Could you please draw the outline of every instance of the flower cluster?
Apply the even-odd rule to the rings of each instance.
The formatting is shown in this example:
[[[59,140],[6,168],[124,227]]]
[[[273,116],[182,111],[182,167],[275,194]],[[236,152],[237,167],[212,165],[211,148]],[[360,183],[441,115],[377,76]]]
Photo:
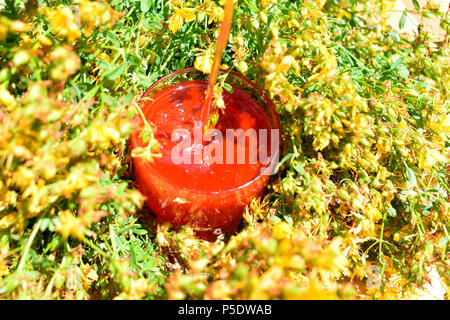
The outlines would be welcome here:
[[[108,79],[102,82],[97,81],[97,87],[106,86],[116,92],[114,99],[105,95],[106,90],[83,92],[83,85],[88,85],[90,63],[85,54],[94,49],[95,40],[102,28],[111,28],[121,15],[105,2],[83,0],[69,7],[65,5],[45,6],[35,11],[36,17],[28,22],[10,19],[7,12],[1,17],[0,108],[0,278],[1,295],[20,298],[28,295],[43,297],[81,298],[87,297],[103,271],[94,263],[85,263],[91,249],[104,254],[97,242],[102,239],[101,225],[105,218],[126,221],[128,215],[141,207],[143,198],[128,182],[117,178],[124,170],[127,139],[134,127],[133,119],[136,102],[133,94],[125,101],[127,92],[112,88]],[[122,297],[141,297],[156,292],[155,284],[136,272],[130,273],[130,264],[116,261],[105,265],[123,292]],[[20,276],[29,282],[28,288],[22,288],[17,281]],[[42,271],[41,275],[29,277],[29,271],[36,268]],[[38,263],[34,258],[43,253],[44,257]],[[50,241],[36,241],[49,236]]]
[[[342,250],[340,240],[337,239],[329,243],[318,243],[308,239],[307,235],[299,228],[295,228],[283,221],[272,220],[273,222],[255,224],[230,239],[226,244],[218,242],[213,244],[196,239],[189,228],[171,235],[166,228],[161,228],[158,239],[168,252],[178,252],[175,270],[166,284],[169,294],[168,299],[184,299],[188,298],[203,299],[324,299],[352,298],[355,293],[351,286],[337,284],[335,280],[339,279],[341,269],[347,266],[348,262]]]
[[[412,38],[393,30],[386,22],[393,5],[393,1],[370,1],[363,4],[351,5],[344,1],[314,1],[292,4],[281,1],[271,7],[267,1],[261,1],[260,7],[236,8],[232,47],[233,65],[244,74],[251,75],[266,89],[280,114],[285,135],[286,151],[278,180],[271,185],[276,204],[256,210],[275,210],[287,221],[273,228],[263,225],[272,232],[265,235],[272,240],[284,233],[288,236],[298,228],[317,242],[336,240],[350,263],[340,265],[335,271],[353,281],[360,297],[364,297],[361,292],[380,298],[418,297],[431,295],[414,288],[413,283],[422,288],[431,286],[426,283],[432,273],[440,293],[432,296],[442,298],[447,289],[442,280],[448,276],[441,266],[446,264],[449,221],[447,169],[448,143],[448,48],[425,31]],[[244,298],[252,297],[252,287],[244,276],[246,293],[239,292],[238,276],[228,269],[214,276],[215,282],[204,278],[191,266],[186,273],[177,272],[174,282],[181,285],[169,284],[169,292],[174,291],[173,297]],[[256,283],[266,278],[278,289],[253,296],[266,298],[283,297],[282,279],[289,279],[280,269],[259,263]],[[202,71],[214,51],[211,45],[196,61],[196,67]],[[257,235],[247,231],[249,226],[236,236],[240,243],[251,243]],[[233,261],[245,248],[221,257],[218,261]],[[261,251],[250,246],[248,254],[242,261],[250,260]],[[269,262],[277,254],[265,252],[264,259]],[[260,47],[251,39],[251,34],[257,34]],[[212,283],[221,294],[210,293]],[[334,278],[322,273],[321,280]],[[306,279],[315,281],[309,272]],[[216,274],[214,270],[208,270],[206,274]],[[318,287],[323,289],[327,286],[322,282]],[[376,286],[368,285],[375,278]],[[365,282],[361,289],[357,281]]]
[[[174,33],[178,32],[182,27],[184,23],[188,23],[193,21],[197,19],[201,21],[207,18],[207,23],[215,23],[223,21],[224,12],[222,7],[217,5],[214,1],[210,0],[203,1],[202,3],[194,3],[194,6],[188,6],[190,5],[181,0],[176,1],[169,1],[169,5],[174,12],[171,16],[168,21],[168,26],[170,31]]]

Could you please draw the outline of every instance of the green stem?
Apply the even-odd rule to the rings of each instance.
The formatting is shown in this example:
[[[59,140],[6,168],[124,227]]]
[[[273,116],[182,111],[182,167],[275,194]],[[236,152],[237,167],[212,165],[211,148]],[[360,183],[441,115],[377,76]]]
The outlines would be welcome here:
[[[349,50],[342,46],[337,44],[334,45],[343,51],[348,55],[357,63],[359,67],[364,69],[372,73],[373,71],[370,69],[350,52]]]
[[[253,12],[257,12],[259,11],[257,7],[254,4],[247,0],[244,0],[244,1],[247,5]]]
[[[100,248],[87,238],[85,238],[84,241],[87,244],[93,249],[99,253],[102,256],[106,259],[108,260],[112,260],[111,257]]]
[[[139,48],[139,41],[141,34],[142,23],[144,18],[144,16],[146,14],[141,14],[141,15],[138,22],[138,31],[135,40],[135,53],[137,53]]]
[[[447,243],[446,243],[443,248],[442,257],[443,261],[446,255],[446,253]],[[449,235],[447,231],[447,229],[444,223],[443,225],[443,229],[447,238],[447,241],[449,238],[450,240]]]
[[[379,259],[383,258],[382,257],[382,247],[383,241],[384,225],[386,217],[386,215],[387,211],[385,209],[383,216],[383,218],[381,226],[379,246]]]
[[[66,261],[66,257],[64,256],[61,262],[60,266],[54,273],[52,277],[49,282],[45,291],[45,295],[46,297],[50,297],[56,277],[58,273],[62,268],[61,266],[65,266]]]
[[[444,183],[446,182],[442,180],[439,174],[439,171],[436,176],[443,187],[446,189],[447,193],[450,193],[450,190],[448,186],[447,187],[447,183]]]
[[[115,256],[117,249],[116,240],[115,238],[116,236],[113,225],[111,224],[110,223],[109,227],[111,242],[113,250],[113,255]]]
[[[162,72],[166,67],[170,60],[181,45],[186,37],[186,35],[190,34],[190,32],[195,24],[193,23],[192,22],[188,29],[185,33],[179,44],[174,48],[161,66],[160,68],[160,72]]]
[[[26,246],[24,250],[20,261],[17,270],[18,272],[22,271],[22,270],[27,259],[28,254],[35,237],[42,223],[44,216],[41,216],[35,225],[29,238],[28,239]]]

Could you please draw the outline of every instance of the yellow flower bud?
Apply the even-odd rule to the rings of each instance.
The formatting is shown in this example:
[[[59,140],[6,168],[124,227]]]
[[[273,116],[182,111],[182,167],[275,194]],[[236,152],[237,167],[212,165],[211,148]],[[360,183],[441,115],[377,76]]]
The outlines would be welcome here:
[[[12,96],[8,90],[3,87],[0,87],[0,105],[4,105],[5,106],[7,111],[10,111],[17,107],[17,103],[15,99],[14,96]]]
[[[266,24],[267,24],[267,16],[262,10],[259,14],[259,16],[262,22]]]
[[[282,222],[278,222],[272,229],[272,233],[276,239],[289,239],[291,238],[293,233],[293,229],[291,225],[284,221],[280,221]]]
[[[273,27],[272,30],[272,34],[275,40],[277,40],[279,36],[279,31],[277,27]]]

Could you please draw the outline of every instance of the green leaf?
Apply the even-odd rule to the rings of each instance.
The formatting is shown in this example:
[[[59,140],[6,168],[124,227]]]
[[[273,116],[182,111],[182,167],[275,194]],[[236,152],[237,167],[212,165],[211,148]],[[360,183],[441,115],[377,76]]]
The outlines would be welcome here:
[[[121,197],[122,197],[128,185],[128,183],[126,182],[121,182],[119,185],[119,187],[116,192],[116,196],[120,198]]]
[[[398,68],[398,75],[403,78],[405,79],[408,78],[409,74],[409,72],[407,68],[403,65],[400,65]]]
[[[428,18],[426,19],[431,19],[437,14],[435,14],[432,12],[428,10],[424,10],[422,13],[423,17]]]
[[[397,215],[396,209],[392,207],[388,207],[387,209],[386,207],[386,210],[388,214],[388,216],[393,217],[391,218],[395,218]]]
[[[401,65],[404,59],[404,57],[401,57],[396,60],[394,62],[391,67],[391,69],[395,69]]]
[[[134,229],[133,232],[134,233],[138,235],[146,235],[147,233],[148,232],[144,229]]]
[[[300,174],[303,175],[305,174],[305,171],[302,165],[298,163],[294,163],[296,164],[293,164],[294,169]]]
[[[51,222],[50,218],[43,218],[42,222],[40,226],[40,231],[43,232],[46,230]]]
[[[389,33],[389,34],[394,41],[396,42],[400,42],[401,40],[401,39],[397,31],[394,30]]]
[[[420,5],[418,1],[419,0],[412,0],[414,6],[417,11],[421,10],[420,9]]]
[[[407,11],[405,9],[404,11],[399,22],[399,28],[402,29],[403,29],[403,28],[405,24],[407,15]]]
[[[151,134],[148,130],[146,126],[142,131],[141,130],[140,137],[141,139],[144,144],[148,143],[150,140]]]
[[[151,6],[151,0],[141,0],[140,5],[140,6],[142,13],[147,13],[149,10]]]
[[[224,83],[223,86],[224,89],[230,93],[233,93],[233,89],[231,85],[227,83]]]
[[[438,246],[440,248],[442,248],[447,245],[448,242],[448,238],[444,236],[440,239]]]
[[[108,82],[113,83],[126,69],[128,65],[127,62],[123,62],[119,67],[112,66],[104,75],[104,80]]]
[[[285,220],[285,221],[291,225],[293,225],[293,220],[291,216],[289,215],[283,215],[283,217]]]
[[[133,54],[126,54],[126,58],[125,56],[127,62],[131,67],[136,66],[136,67],[140,65],[142,63],[142,59],[138,56]]]
[[[131,91],[127,93],[124,97],[122,102],[124,103],[122,104],[127,104],[131,102],[133,99],[135,95],[135,92]]]
[[[105,34],[106,39],[110,40],[114,46],[118,48],[121,47],[121,44],[119,39],[116,34],[108,30],[107,30]]]
[[[414,186],[418,185],[417,184],[417,182],[415,174],[413,170],[408,167],[407,167],[405,172],[406,176],[406,177],[410,183]]]
[[[149,31],[155,30],[159,30],[162,29],[163,25],[157,20],[150,20],[152,21],[147,21],[143,24],[149,28]]]
[[[133,242],[132,244],[131,242],[129,246],[130,252],[130,264],[134,267],[138,266],[137,265],[137,257]]]
[[[346,190],[341,188],[340,190],[339,188],[338,194],[339,198],[340,198],[345,201],[349,201],[351,197],[350,196]]]

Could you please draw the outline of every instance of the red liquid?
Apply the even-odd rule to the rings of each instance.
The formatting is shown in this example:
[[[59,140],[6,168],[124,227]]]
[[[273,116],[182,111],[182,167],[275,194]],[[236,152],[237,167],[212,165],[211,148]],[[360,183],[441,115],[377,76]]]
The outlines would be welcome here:
[[[241,141],[233,137],[227,141],[232,146],[234,163],[226,163],[227,151],[226,144],[227,138],[225,129],[236,129],[267,129],[269,133],[267,139],[268,154],[270,155],[270,125],[260,107],[246,93],[234,88],[232,93],[224,91],[223,96],[226,108],[216,127],[223,135],[223,163],[209,163],[205,156],[201,162],[186,164],[175,164],[171,157],[173,148],[181,142],[171,140],[174,129],[185,129],[189,131],[192,143],[187,150],[191,160],[194,160],[194,150],[204,150],[211,142],[205,141],[196,144],[193,137],[194,121],[201,121],[206,89],[209,84],[205,81],[186,81],[167,88],[154,94],[150,100],[142,103],[141,108],[147,120],[155,126],[154,134],[161,146],[162,158],[157,158],[151,163],[139,158],[133,158],[138,187],[147,198],[147,202],[160,221],[169,221],[176,225],[188,224],[198,231],[204,230],[209,232],[215,230],[228,231],[239,223],[246,204],[262,193],[269,176],[260,174],[267,166],[257,159],[256,163],[250,163],[250,157],[257,155],[260,148],[265,147],[258,144],[251,145],[248,139]],[[140,130],[132,135],[132,148],[144,145],[139,136]],[[237,154],[245,150],[245,164],[237,164]],[[201,123],[198,127],[201,131]]]

